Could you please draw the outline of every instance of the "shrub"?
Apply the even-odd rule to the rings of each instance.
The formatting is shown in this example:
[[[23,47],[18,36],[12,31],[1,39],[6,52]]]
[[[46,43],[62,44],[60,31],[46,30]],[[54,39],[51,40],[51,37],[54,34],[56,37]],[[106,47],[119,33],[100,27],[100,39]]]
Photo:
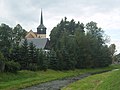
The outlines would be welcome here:
[[[5,71],[8,72],[16,73],[19,69],[20,71],[20,64],[18,62],[14,62],[13,60],[11,61],[9,61],[5,62]]]

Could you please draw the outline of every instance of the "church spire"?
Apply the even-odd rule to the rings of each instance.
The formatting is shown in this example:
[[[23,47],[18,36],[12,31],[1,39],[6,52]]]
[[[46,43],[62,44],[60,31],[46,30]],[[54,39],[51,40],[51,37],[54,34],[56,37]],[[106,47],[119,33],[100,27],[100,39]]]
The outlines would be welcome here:
[[[42,8],[41,10],[41,15],[40,20],[40,24],[37,28],[37,34],[46,34],[46,29],[48,29],[44,26],[43,21]]]
[[[41,10],[41,19],[40,24],[44,25],[43,24],[43,20],[42,9]]]

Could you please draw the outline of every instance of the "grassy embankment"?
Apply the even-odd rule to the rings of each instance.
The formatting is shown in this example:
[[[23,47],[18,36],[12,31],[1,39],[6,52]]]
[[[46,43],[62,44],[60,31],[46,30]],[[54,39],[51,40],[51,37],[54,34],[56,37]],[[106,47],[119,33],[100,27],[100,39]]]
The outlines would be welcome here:
[[[120,70],[114,70],[116,71],[105,72],[107,73],[98,74],[91,76],[90,76],[86,78],[73,83],[63,88],[62,90],[120,90]],[[118,67],[120,66],[115,66]]]
[[[85,69],[70,71],[57,71],[49,70],[45,72],[43,71],[38,71],[34,72],[30,71],[20,71],[16,74],[10,73],[0,73],[0,90],[16,90],[22,88],[23,88],[37,84],[44,82],[53,80],[58,79],[64,78],[67,77],[74,76],[89,72],[97,72],[105,70],[110,70],[114,68],[118,68],[115,66],[110,66],[110,67],[98,69]],[[72,89],[75,90],[77,89]]]

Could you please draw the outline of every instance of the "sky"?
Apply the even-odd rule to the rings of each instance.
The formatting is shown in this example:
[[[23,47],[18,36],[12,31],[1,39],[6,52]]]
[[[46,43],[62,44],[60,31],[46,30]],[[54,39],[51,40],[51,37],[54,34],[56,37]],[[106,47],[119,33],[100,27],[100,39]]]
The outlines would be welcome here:
[[[116,44],[117,53],[119,53],[120,51],[120,0],[0,0],[0,24],[3,23],[4,23],[12,27],[14,27],[18,24],[20,24],[24,29],[28,31],[30,30],[37,31],[36,29],[40,22],[40,13],[41,7],[43,12],[43,17],[44,21],[43,22],[44,24],[47,28],[47,37],[49,37],[50,32],[54,26],[55,27],[61,20],[61,19],[65,17],[65,15],[68,19],[69,20],[73,19],[77,22],[79,21],[85,24],[91,21],[98,23],[98,26],[102,28],[109,37],[110,39],[110,43],[107,44],[112,44],[112,43]]]

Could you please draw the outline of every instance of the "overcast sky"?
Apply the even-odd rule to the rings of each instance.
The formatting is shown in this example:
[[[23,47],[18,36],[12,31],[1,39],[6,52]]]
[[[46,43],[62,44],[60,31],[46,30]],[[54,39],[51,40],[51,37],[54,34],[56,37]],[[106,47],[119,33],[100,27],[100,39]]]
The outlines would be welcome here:
[[[73,19],[77,22],[78,21],[82,22],[85,24],[88,22],[93,21],[97,22],[99,27],[101,27],[110,38],[111,39],[111,43],[115,43],[117,47],[118,52],[120,52],[120,0],[0,0],[0,23],[4,23],[7,24],[12,27],[19,23],[22,27],[28,31],[32,29],[34,31],[36,31],[37,26],[39,25],[40,10],[42,7],[43,12],[44,24],[47,28],[47,37],[49,37],[50,32],[53,27],[57,25],[60,21],[60,20],[66,16],[68,19],[69,20]]]

